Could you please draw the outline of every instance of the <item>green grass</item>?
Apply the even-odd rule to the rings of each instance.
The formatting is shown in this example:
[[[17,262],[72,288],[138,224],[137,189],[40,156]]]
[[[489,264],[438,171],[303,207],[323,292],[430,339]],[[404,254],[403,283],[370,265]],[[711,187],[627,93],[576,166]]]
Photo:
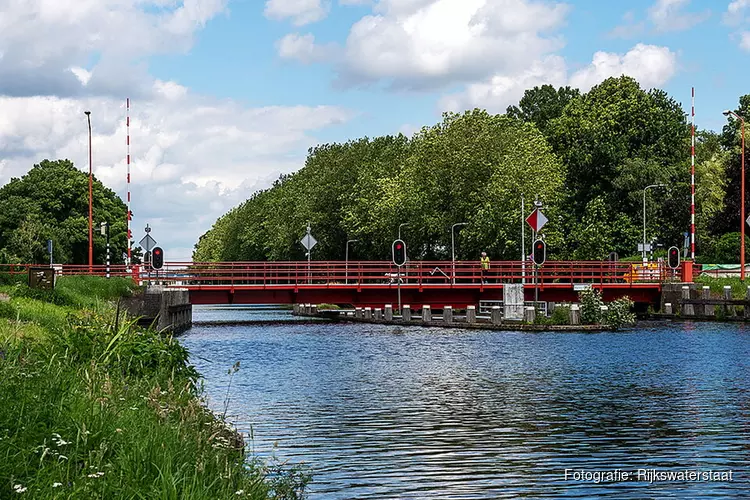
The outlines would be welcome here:
[[[275,462],[246,461],[242,439],[226,422],[203,406],[197,386],[198,374],[188,363],[188,353],[174,338],[137,327],[124,317],[116,318],[113,306],[106,301],[133,290],[127,283],[93,278],[64,278],[54,292],[40,293],[18,285],[1,287],[11,300],[0,301],[0,497],[55,499],[60,498],[163,499],[301,498],[309,477],[303,469],[282,467]]]
[[[709,286],[712,296],[723,298],[723,290],[724,286],[731,286],[732,290],[732,297],[735,299],[745,299],[747,295],[747,289],[750,284],[750,280],[746,280],[744,283],[738,278],[716,278],[704,276],[700,276],[695,279],[696,283],[702,286]]]

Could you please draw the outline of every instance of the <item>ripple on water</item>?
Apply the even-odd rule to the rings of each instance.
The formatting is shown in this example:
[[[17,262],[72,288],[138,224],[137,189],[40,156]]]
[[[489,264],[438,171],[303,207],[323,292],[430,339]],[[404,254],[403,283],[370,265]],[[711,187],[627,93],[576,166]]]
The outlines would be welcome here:
[[[229,411],[240,431],[254,433],[254,453],[309,463],[314,473],[309,498],[495,498],[538,497],[552,498],[737,497],[748,491],[747,465],[750,461],[750,335],[743,325],[706,324],[653,326],[629,332],[593,334],[551,333],[545,334],[405,328],[371,325],[302,325],[207,327],[196,326],[180,339],[190,349],[193,361],[204,377],[211,405],[222,409],[230,365],[239,359],[242,368],[234,377]],[[564,480],[564,470],[617,470],[734,470],[734,482],[588,483]],[[288,313],[234,311],[229,315],[263,314],[263,319],[286,318]],[[222,314],[213,309],[204,316],[215,322]],[[196,307],[196,320],[204,313]]]

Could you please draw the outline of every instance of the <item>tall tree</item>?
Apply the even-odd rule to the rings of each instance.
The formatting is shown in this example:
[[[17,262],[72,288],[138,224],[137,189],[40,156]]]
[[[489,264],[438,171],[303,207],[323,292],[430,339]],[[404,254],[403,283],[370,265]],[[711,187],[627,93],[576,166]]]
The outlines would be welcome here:
[[[35,263],[47,261],[46,240],[53,239],[54,259],[58,262],[80,264],[88,264],[88,175],[78,169],[68,160],[43,161],[36,165],[25,175],[20,178],[14,178],[0,189],[0,246],[19,260]],[[117,195],[95,178],[93,185],[94,245],[94,262],[100,264],[105,262],[106,240],[97,230],[100,222],[110,222],[110,242],[112,249],[112,262],[122,262],[121,256],[126,249],[126,205]]]
[[[587,212],[600,213],[587,207],[591,201],[600,198],[616,212],[624,213],[637,226],[642,216],[643,189],[650,184],[663,183],[671,188],[665,192],[649,193],[649,197],[658,201],[657,216],[650,218],[648,234],[660,233],[663,242],[682,244],[682,233],[689,228],[689,205],[683,205],[689,197],[689,130],[684,112],[678,103],[661,90],[644,91],[633,78],[624,76],[608,79],[569,103],[560,117],[552,121],[550,139],[554,149],[562,157],[567,169],[566,191],[568,195],[567,207],[578,220]]]
[[[546,84],[525,91],[518,106],[509,106],[506,111],[507,116],[535,124],[545,137],[550,137],[550,125],[553,120],[561,116],[565,108],[570,101],[580,96],[580,90],[567,86],[556,89],[551,85]]]

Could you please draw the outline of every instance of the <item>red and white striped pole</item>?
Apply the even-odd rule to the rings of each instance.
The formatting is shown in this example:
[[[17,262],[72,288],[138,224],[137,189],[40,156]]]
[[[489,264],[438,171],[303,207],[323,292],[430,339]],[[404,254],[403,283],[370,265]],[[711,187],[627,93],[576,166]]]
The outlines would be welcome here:
[[[691,112],[692,120],[691,153],[691,232],[690,245],[691,259],[695,260],[695,104],[694,106],[695,98],[694,86],[691,91]]]
[[[126,156],[127,172],[127,232],[127,259],[126,264],[129,268],[131,264],[131,240],[132,236],[131,229],[131,201],[130,182],[131,178],[130,167],[130,118],[130,106],[129,97],[126,100],[126,142],[127,152]]]

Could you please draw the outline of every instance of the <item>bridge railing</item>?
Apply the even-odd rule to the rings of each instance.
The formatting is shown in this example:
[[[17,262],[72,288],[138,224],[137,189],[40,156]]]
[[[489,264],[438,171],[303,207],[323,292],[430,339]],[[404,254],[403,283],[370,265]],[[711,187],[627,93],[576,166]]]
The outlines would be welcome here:
[[[170,262],[160,271],[150,273],[150,278],[162,282],[173,282],[188,285],[247,285],[264,286],[287,285],[302,286],[309,285],[341,286],[396,285],[399,280],[405,285],[461,285],[486,283],[491,284],[531,282],[535,279],[534,265],[515,261],[500,261],[491,263],[491,267],[484,275],[478,261],[410,261],[400,270],[390,262],[378,261],[288,261],[284,262],[247,262],[211,263]],[[553,283],[619,283],[660,282],[665,280],[667,273],[663,266],[643,269],[638,263],[595,261],[550,261],[536,271],[536,279],[541,285]]]
[[[173,285],[200,285],[309,286],[352,286],[395,285],[400,281],[405,285],[432,286],[469,285],[537,282],[542,286],[555,283],[628,284],[663,282],[673,274],[661,264],[644,267],[639,263],[598,261],[549,261],[536,271],[533,264],[516,261],[494,261],[484,274],[478,261],[415,261],[409,262],[399,270],[391,261],[349,261],[223,262],[202,263],[184,262],[167,262],[162,270],[148,272],[144,266],[109,265],[109,275],[115,277],[130,277],[139,281],[149,280]],[[108,268],[103,265],[56,265],[60,275],[88,275],[105,276]],[[29,266],[25,264],[0,265],[0,271],[9,274],[26,274]]]

